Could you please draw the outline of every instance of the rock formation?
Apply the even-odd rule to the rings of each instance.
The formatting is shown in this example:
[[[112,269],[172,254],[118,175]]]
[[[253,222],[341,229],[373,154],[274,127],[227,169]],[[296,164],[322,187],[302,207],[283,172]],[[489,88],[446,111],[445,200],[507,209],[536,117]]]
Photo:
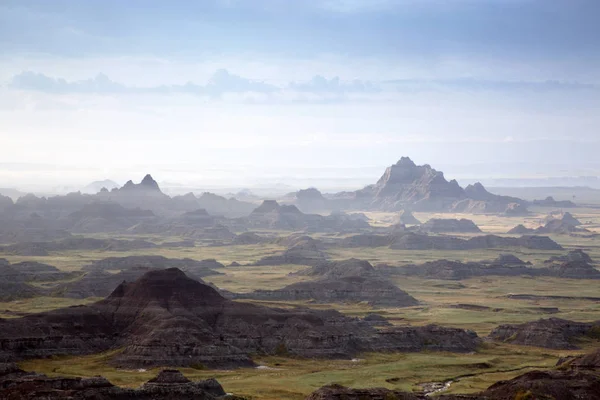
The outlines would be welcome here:
[[[309,237],[306,239],[297,241],[294,245],[282,253],[264,257],[257,261],[254,265],[275,265],[294,264],[311,266],[321,264],[326,261],[326,254],[321,250],[319,242]]]
[[[417,305],[418,301],[408,294],[387,280],[371,277],[347,277],[339,279],[327,278],[314,281],[294,283],[281,289],[273,290],[258,290],[250,293],[235,295],[233,298],[276,301],[296,301],[309,300],[321,303],[350,303],[363,302],[374,307],[407,307]]]
[[[534,229],[532,228],[527,228],[522,225],[518,225],[507,232],[510,234],[528,234],[532,233],[537,234],[569,234],[578,232],[583,233],[589,233],[590,231],[584,228],[578,227],[581,223],[569,213],[557,212],[559,213],[552,213],[545,218],[545,225]]]
[[[368,208],[386,211],[396,211],[408,207],[412,210],[419,211],[483,212],[488,213],[503,213],[510,207],[515,208],[513,204],[526,204],[522,199],[494,195],[486,191],[480,183],[470,186],[466,189],[461,188],[455,180],[447,181],[442,172],[437,171],[428,165],[417,166],[414,162],[407,157],[402,157],[397,163],[387,168],[385,172],[376,184],[368,186],[352,194],[355,206],[361,208]]]
[[[541,347],[555,349],[578,349],[576,341],[585,337],[589,337],[600,329],[600,321],[593,323],[584,323],[555,318],[550,318],[514,325],[501,325],[496,328],[490,333],[489,338],[498,341],[521,345]]]
[[[491,386],[485,391],[481,393],[479,399],[500,400],[525,399],[546,399],[577,400],[581,399],[592,400],[600,400],[600,378],[598,374],[581,371],[574,369],[567,370],[531,371],[510,380],[498,382]]]
[[[456,261],[444,260],[437,260],[418,265],[409,265],[392,269],[388,268],[383,269],[384,273],[386,271],[397,274],[403,274],[413,276],[419,276],[430,279],[458,280],[481,276],[521,276],[519,275],[539,276],[546,272],[542,269],[531,268],[524,265],[516,265],[486,264],[474,262],[464,263]]]
[[[561,362],[557,368],[544,371],[530,371],[509,380],[501,381],[495,383],[482,392],[471,394],[437,394],[434,398],[442,400],[524,400],[528,399],[551,400],[600,400],[600,352],[596,351],[586,355],[568,359]],[[380,388],[369,388],[361,389],[349,388],[335,384],[322,387],[308,396],[305,400],[389,400],[393,399],[412,400],[422,400],[431,399],[431,393],[410,393]]]
[[[563,367],[568,366],[572,368],[583,369],[596,369],[600,370],[600,349],[596,349],[596,350],[586,354],[574,357],[569,357],[566,359],[561,359],[556,365]]]
[[[110,202],[95,202],[93,203],[84,205],[82,209],[71,214],[66,217],[64,223],[69,231],[76,233],[85,233],[112,232],[123,231],[145,220],[154,219],[154,213],[149,210],[143,210],[139,208],[131,209],[127,209],[119,204]]]
[[[0,194],[0,213],[4,212],[7,209],[11,208],[14,204],[13,200],[10,197],[6,196]]]
[[[361,352],[439,350],[465,352],[473,351],[480,342],[475,334],[464,330],[434,326],[416,327],[395,327],[379,330],[332,310],[276,309],[227,300],[214,289],[189,278],[181,270],[173,269],[149,271],[134,283],[122,283],[107,299],[85,306],[73,307],[11,319],[0,319],[0,360],[11,361],[65,354],[90,354],[117,348],[124,348],[109,361],[117,367],[132,368],[159,366],[185,366],[232,367],[253,365],[250,354],[285,354],[325,358],[350,358]]]
[[[378,274],[368,261],[355,259],[319,264],[307,270],[301,271],[293,275],[311,276],[320,277],[314,281],[294,283],[278,290],[260,290],[245,294],[236,295],[235,298],[281,301],[311,300],[322,303],[343,302],[343,303],[364,302],[375,307],[404,307],[417,305],[418,301],[386,279]]]
[[[555,220],[559,220],[571,226],[578,226],[582,223],[569,212],[555,211],[549,214],[543,221],[547,223]]]
[[[587,253],[580,249],[569,251],[566,255],[560,256],[553,256],[549,259],[543,262],[546,264],[559,263],[577,261],[581,261],[585,262],[589,264],[593,264],[594,262],[591,257]]]
[[[600,279],[600,271],[590,264],[585,261],[568,261],[559,264],[557,263],[551,264],[548,268],[550,275],[562,278],[581,279]]]
[[[494,265],[508,266],[512,266],[531,265],[531,262],[525,262],[519,258],[512,254],[504,253],[499,254],[497,258],[488,262],[489,264]]]
[[[408,210],[402,210],[397,213],[398,214],[394,217],[393,224],[412,225],[418,225],[422,223]]]
[[[243,226],[253,228],[271,229],[292,230],[303,230],[315,232],[324,232],[328,231],[332,232],[357,231],[370,228],[369,223],[360,218],[355,218],[350,215],[341,213],[333,213],[328,216],[324,216],[316,214],[304,214],[294,205],[281,205],[273,200],[265,200],[262,204],[253,211],[248,218],[243,219],[239,221]]]
[[[208,192],[204,192],[198,199],[198,208],[202,208],[212,215],[217,216],[223,216],[231,218],[246,216],[255,208],[255,204],[247,202],[241,201],[234,198],[227,198]]]
[[[213,269],[218,268],[222,268],[225,266],[214,259],[196,260],[187,258],[181,259],[169,258],[162,256],[146,255],[144,256],[111,257],[92,262],[90,265],[84,266],[84,270],[90,271],[95,270],[111,270],[115,271],[122,270],[126,270],[139,267],[153,269],[177,268],[187,273],[190,273],[197,277],[221,274]]]
[[[562,250],[561,246],[548,237],[544,236],[526,235],[517,238],[511,237],[502,237],[495,235],[488,235],[478,236],[467,239],[463,239],[450,236],[432,236],[410,232],[389,235],[365,234],[351,236],[344,239],[339,243],[343,247],[375,247],[388,246],[393,249],[402,250],[427,250],[434,249],[455,250],[488,249],[510,247],[521,247],[530,249],[549,250]]]
[[[253,232],[245,232],[236,236],[233,240],[232,244],[237,245],[248,245],[266,243],[268,239]]]
[[[351,277],[367,277],[378,276],[378,273],[368,261],[353,258],[348,260],[325,262],[312,267],[292,274],[292,275],[317,277],[324,278],[331,278],[335,279]]]
[[[294,195],[295,199],[295,203],[302,211],[307,212],[317,212],[327,210],[329,209],[329,201],[322,195],[320,191],[315,188],[310,188],[306,189],[297,191]]]
[[[549,196],[542,200],[533,200],[532,204],[536,206],[548,207],[567,208],[572,208],[577,206],[574,202],[567,200],[560,201],[556,201],[552,196]]]
[[[0,397],[4,399],[18,400],[39,399],[66,400],[79,399],[114,400],[140,400],[173,399],[189,400],[193,399],[204,400],[244,400],[239,397],[226,394],[223,388],[215,379],[193,382],[189,380],[177,370],[162,370],[158,375],[137,389],[123,388],[115,386],[103,377],[82,378],[64,377],[51,377],[33,372],[26,372],[20,369],[14,364],[0,364]]]
[[[472,221],[467,219],[443,219],[433,218],[420,226],[419,231],[430,233],[480,233],[481,231],[479,227]]]
[[[536,231],[534,230],[536,229],[528,228],[522,224],[520,224],[508,230],[507,234],[530,234]]]
[[[103,239],[76,237],[72,237],[62,240],[50,242],[43,242],[21,243],[5,246],[0,246],[0,252],[17,255],[28,256],[47,256],[50,252],[54,252],[74,250],[99,250],[122,251],[128,251],[138,249],[156,248],[159,245],[140,239],[129,240],[111,239]]]
[[[24,261],[12,264],[10,264],[6,259],[0,259],[0,276],[10,281],[25,281],[29,282],[34,281],[43,282],[47,282],[70,279],[80,274],[76,272],[64,272],[53,266],[46,264],[33,261]]]
[[[190,277],[204,284],[202,277],[221,274],[212,268],[224,268],[222,264],[213,259],[198,261],[190,259],[172,259],[161,256],[130,256],[128,257],[112,257],[94,262],[83,269],[88,272],[80,279],[63,284],[55,289],[53,293],[66,297],[74,298],[105,297],[111,294],[115,287],[124,282],[133,282],[152,269],[176,268],[182,269]]]
[[[513,256],[509,257],[502,256],[494,260],[462,263],[458,261],[438,260],[416,265],[408,265],[401,267],[380,266],[376,269],[383,273],[402,275],[417,276],[433,279],[457,280],[480,276],[545,276],[575,279],[600,279],[600,271],[584,261],[574,261],[552,264],[548,267],[542,268],[536,268],[530,267],[531,263],[526,263]]]
[[[393,399],[398,400],[414,400],[422,399],[424,398],[410,393],[391,390],[384,388],[370,388],[360,389],[344,387],[344,386],[336,384],[332,384],[323,387],[314,392],[304,400],[389,400]]]
[[[6,259],[0,259],[0,301],[9,301],[22,298],[28,298],[40,295],[41,291],[38,289],[26,283],[27,279],[27,276],[14,268],[10,264]]]

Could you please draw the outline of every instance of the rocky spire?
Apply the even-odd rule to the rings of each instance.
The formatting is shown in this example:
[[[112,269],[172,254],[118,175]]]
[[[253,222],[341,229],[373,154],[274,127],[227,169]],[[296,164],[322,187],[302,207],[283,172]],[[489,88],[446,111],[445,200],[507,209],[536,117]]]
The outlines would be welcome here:
[[[140,184],[142,187],[150,189],[159,190],[160,192],[160,189],[157,182],[154,180],[150,174],[147,174],[143,179]]]

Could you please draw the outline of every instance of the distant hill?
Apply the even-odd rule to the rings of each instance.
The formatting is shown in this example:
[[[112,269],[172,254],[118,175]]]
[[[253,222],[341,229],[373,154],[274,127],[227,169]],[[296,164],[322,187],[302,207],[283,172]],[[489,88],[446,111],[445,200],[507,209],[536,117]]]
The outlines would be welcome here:
[[[81,192],[87,194],[95,194],[99,192],[103,187],[110,191],[111,190],[120,186],[117,183],[108,179],[104,179],[106,180],[96,181],[92,182],[81,189]]]

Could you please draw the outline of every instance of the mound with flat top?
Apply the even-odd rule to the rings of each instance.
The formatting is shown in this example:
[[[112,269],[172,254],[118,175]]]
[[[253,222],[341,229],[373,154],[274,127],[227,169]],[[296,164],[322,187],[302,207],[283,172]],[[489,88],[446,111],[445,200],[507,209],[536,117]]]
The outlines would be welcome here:
[[[600,321],[593,323],[587,323],[571,321],[557,318],[550,318],[514,325],[502,325],[497,327],[490,333],[489,338],[498,341],[520,345],[541,347],[555,349],[578,349],[576,341],[585,338],[589,338],[595,335],[600,329]]]

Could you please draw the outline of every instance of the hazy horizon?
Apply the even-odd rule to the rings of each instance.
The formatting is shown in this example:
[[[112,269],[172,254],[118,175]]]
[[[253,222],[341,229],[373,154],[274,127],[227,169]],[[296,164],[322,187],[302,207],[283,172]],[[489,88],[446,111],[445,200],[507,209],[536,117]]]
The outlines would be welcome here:
[[[314,0],[294,3],[275,0],[238,1],[234,0],[100,2],[9,0],[0,3],[0,140],[0,187],[33,188],[80,187],[96,180],[136,181],[149,172],[159,181],[202,188],[255,187],[284,184],[295,188],[313,186],[326,190],[356,188],[374,182],[388,165],[407,155],[419,164],[427,163],[464,185],[478,180],[487,184],[555,178],[600,176],[600,134],[600,71],[599,27],[593,16],[600,14],[600,3],[594,1],[550,2],[535,0],[397,0]]]

